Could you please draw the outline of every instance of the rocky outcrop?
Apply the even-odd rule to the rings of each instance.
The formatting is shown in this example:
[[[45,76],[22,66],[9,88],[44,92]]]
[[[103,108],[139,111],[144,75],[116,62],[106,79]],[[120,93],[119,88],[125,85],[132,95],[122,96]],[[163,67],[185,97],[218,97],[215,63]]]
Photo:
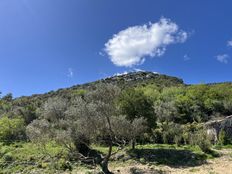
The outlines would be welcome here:
[[[232,139],[232,116],[229,116],[225,117],[225,118],[212,121],[207,122],[205,125],[205,126],[207,130],[208,136],[209,134],[212,138],[212,140],[215,144],[218,140],[219,132],[222,130],[224,130],[226,134],[226,136]]]

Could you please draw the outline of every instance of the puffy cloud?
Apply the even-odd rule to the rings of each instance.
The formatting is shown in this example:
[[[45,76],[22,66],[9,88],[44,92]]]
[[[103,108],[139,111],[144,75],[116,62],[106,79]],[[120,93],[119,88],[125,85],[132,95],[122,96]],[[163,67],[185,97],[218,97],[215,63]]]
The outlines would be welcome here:
[[[146,57],[156,57],[160,56],[164,54],[168,45],[177,43],[181,43],[185,42],[188,37],[188,33],[179,29],[178,25],[169,19],[165,18],[161,18],[158,22],[140,26],[133,26],[121,31],[113,36],[105,45],[105,51],[108,55],[111,60],[115,65],[120,66],[130,67],[134,65],[142,64],[145,60]]]
[[[225,54],[220,54],[222,55],[217,55],[216,58],[219,62],[227,64],[228,63],[229,55]]]
[[[232,40],[230,40],[227,42],[227,46],[232,47]]]

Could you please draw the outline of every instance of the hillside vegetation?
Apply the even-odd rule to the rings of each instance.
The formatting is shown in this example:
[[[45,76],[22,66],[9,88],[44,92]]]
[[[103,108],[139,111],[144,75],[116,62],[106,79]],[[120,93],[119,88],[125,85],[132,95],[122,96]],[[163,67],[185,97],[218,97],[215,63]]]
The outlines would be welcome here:
[[[60,173],[70,171],[75,171],[80,173],[88,168],[92,173],[101,172],[107,174],[113,173],[111,169],[123,163],[128,164],[136,163],[147,164],[154,166],[163,165],[178,167],[190,167],[203,165],[207,159],[217,158],[221,155],[211,147],[221,148],[225,145],[229,146],[232,142],[232,138],[227,130],[221,129],[219,134],[213,134],[208,132],[204,122],[232,115],[232,83],[187,85],[179,78],[156,74],[149,72],[136,72],[104,79],[94,82],[69,88],[38,95],[13,99],[11,93],[0,98],[0,173]]]

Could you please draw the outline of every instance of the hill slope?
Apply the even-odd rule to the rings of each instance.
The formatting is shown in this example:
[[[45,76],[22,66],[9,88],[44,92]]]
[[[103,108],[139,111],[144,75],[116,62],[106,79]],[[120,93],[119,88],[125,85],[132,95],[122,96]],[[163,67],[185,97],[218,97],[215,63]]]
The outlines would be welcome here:
[[[85,90],[90,90],[94,89],[97,84],[102,83],[107,83],[112,84],[124,89],[125,88],[136,86],[152,84],[162,87],[179,86],[184,84],[183,80],[179,78],[165,75],[151,72],[145,72],[139,71],[141,72],[131,72],[126,74],[118,75],[117,75],[103,79],[88,83],[80,85],[76,85],[69,88],[60,89],[56,91],[51,91],[47,93],[43,94],[36,94],[31,96],[25,97],[20,97],[15,100],[27,99],[34,100],[38,99],[46,100],[51,97],[60,96],[67,97],[71,95],[73,91],[78,90],[84,89]]]

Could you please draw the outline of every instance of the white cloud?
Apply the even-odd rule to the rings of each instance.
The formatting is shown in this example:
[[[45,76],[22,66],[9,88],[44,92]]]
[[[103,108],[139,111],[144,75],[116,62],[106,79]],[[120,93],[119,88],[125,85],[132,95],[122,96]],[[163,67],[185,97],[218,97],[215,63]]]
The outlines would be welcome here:
[[[122,73],[117,73],[112,76],[120,76],[128,74],[130,72],[125,71]]]
[[[229,55],[225,54],[220,54],[222,55],[217,55],[216,58],[219,62],[227,64],[228,63]]]
[[[227,42],[227,46],[232,47],[232,40],[230,40]]]
[[[146,71],[141,69],[135,68],[134,67],[134,71],[137,72],[144,72]]]
[[[168,45],[177,43],[181,43],[185,42],[188,37],[188,33],[179,29],[178,25],[170,20],[171,19],[161,18],[158,22],[154,23],[149,23],[148,25],[136,26],[130,27],[126,29],[121,31],[113,36],[105,45],[105,51],[108,55],[111,60],[115,65],[120,66],[130,67],[134,65],[137,65],[141,64],[145,61],[145,57],[156,57],[160,56],[164,54]]]
[[[184,61],[188,61],[192,59],[186,54],[184,56]]]
[[[70,79],[71,78],[74,76],[74,72],[72,68],[68,68],[68,72],[67,75]]]

